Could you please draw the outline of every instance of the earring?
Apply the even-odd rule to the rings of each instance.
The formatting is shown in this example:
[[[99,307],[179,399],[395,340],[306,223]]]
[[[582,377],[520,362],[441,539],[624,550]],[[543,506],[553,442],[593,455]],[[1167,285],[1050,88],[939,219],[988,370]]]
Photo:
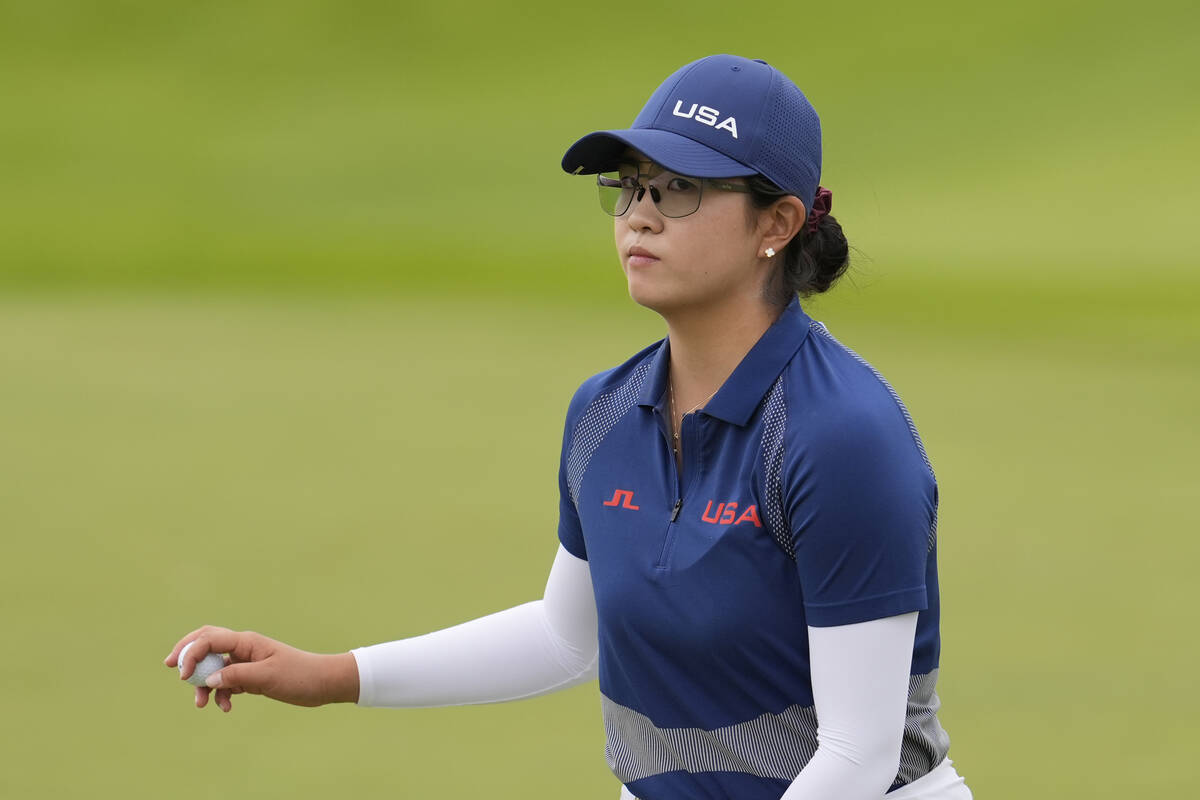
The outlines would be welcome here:
[[[775,250],[769,246],[765,251],[765,255],[769,258],[773,257],[775,254]]]

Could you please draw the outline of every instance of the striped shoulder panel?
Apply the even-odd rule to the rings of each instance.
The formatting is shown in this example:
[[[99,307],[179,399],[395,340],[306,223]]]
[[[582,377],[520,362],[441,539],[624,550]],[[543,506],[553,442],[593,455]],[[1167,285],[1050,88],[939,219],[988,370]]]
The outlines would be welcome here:
[[[580,416],[574,427],[566,464],[568,489],[572,501],[578,509],[579,495],[585,473],[592,457],[603,440],[625,414],[635,405],[643,383],[652,366],[652,361],[647,359],[633,369],[624,382],[600,394],[592,400]]]
[[[775,541],[788,557],[794,560],[795,554],[784,510],[782,483],[782,472],[784,460],[784,435],[786,430],[787,414],[784,378],[782,373],[770,388],[763,402],[763,429],[760,451],[763,486],[762,502],[765,522]]]

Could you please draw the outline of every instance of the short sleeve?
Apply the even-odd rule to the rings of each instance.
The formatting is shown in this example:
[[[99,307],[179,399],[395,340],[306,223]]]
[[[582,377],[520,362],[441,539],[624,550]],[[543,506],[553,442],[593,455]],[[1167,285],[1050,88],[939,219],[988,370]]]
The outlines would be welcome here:
[[[789,438],[792,455],[785,468],[785,498],[808,624],[819,627],[851,624],[926,609],[929,603],[927,588],[937,496],[935,479],[905,414],[889,395],[879,402],[857,402],[833,415],[796,419],[796,435]]]
[[[587,556],[583,533],[576,505],[570,488],[568,467],[570,454],[574,438],[574,430],[582,393],[582,386],[573,399],[567,412],[559,468],[559,484],[560,504],[558,530],[559,541],[570,554],[578,558],[586,560]]]
[[[571,555],[584,560],[588,559],[581,526],[577,511],[568,489],[564,467],[560,467],[560,507],[558,529],[559,542]]]
[[[593,375],[582,383],[572,397],[566,415],[559,469],[560,510],[559,541],[571,555],[587,561],[585,538],[578,512],[578,502],[585,472],[592,454],[605,434],[636,401],[638,387],[650,367],[650,359],[663,346],[661,340],[643,349],[619,367]]]

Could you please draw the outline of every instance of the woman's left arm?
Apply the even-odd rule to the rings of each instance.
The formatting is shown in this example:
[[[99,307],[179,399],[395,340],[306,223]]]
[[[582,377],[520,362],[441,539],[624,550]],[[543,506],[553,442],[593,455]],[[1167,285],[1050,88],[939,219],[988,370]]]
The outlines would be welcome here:
[[[876,800],[883,797],[897,776],[906,709],[913,649],[918,612],[853,624],[808,628],[812,685],[818,726],[818,750],[783,796],[783,800],[823,800],[834,797],[844,800]]]

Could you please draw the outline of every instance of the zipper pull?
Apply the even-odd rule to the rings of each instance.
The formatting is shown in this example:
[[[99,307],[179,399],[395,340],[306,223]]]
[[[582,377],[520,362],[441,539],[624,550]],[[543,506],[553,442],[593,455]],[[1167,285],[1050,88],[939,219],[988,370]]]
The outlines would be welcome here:
[[[681,508],[682,502],[682,498],[677,499],[673,508],[672,513],[670,518],[670,522],[674,523],[677,519]]]

